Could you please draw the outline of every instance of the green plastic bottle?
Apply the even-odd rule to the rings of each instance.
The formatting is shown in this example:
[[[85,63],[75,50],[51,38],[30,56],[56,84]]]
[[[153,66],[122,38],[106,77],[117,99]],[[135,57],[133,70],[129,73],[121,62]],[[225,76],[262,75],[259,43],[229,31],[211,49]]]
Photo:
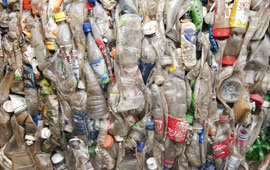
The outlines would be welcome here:
[[[200,0],[194,0],[193,3],[193,5],[191,9],[192,19],[193,17],[193,22],[196,26],[196,31],[198,32],[202,29],[203,21],[203,10],[202,1]]]

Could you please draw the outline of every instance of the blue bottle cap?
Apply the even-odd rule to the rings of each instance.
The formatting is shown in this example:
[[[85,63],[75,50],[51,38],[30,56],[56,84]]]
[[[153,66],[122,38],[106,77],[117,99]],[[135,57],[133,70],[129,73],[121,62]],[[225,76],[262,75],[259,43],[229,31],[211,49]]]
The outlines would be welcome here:
[[[145,143],[143,142],[138,142],[137,147],[137,151],[140,153],[143,151]]]
[[[96,0],[88,0],[89,3],[94,4],[95,4]]]
[[[83,30],[86,34],[86,32],[91,32],[92,30],[91,23],[89,22],[85,23],[83,25]]]
[[[164,166],[163,170],[170,170],[170,168],[169,168],[165,166]]]

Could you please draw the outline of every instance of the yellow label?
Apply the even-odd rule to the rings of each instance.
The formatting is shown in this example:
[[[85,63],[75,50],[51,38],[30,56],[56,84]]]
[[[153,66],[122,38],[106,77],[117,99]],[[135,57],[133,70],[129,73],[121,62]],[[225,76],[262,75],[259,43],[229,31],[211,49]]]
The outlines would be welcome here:
[[[234,3],[231,13],[230,20],[230,27],[234,27],[247,28],[248,20],[248,16],[250,8],[251,0],[235,0]]]

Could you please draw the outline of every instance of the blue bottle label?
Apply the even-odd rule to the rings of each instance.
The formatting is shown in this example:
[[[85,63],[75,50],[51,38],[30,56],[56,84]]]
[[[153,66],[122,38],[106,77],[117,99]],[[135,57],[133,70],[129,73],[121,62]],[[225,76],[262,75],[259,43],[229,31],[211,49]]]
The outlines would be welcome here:
[[[97,74],[103,83],[104,84],[110,83],[109,82],[110,80],[107,67],[105,61],[105,59],[101,59],[103,60],[96,61],[91,63],[91,66],[96,74]]]
[[[204,128],[203,128],[201,133],[199,133],[199,143],[202,143],[203,145],[204,141]]]

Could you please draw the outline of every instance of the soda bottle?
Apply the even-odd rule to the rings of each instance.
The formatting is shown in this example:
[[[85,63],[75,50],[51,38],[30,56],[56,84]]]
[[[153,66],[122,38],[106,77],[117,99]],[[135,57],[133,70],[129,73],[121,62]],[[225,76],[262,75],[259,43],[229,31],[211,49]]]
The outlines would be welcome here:
[[[213,34],[214,38],[219,39],[225,39],[229,37],[230,36],[229,21],[229,11],[225,1],[221,0],[217,0],[219,1],[215,1],[216,5],[215,15],[213,27]]]
[[[83,24],[83,29],[86,34],[87,43],[87,51],[88,59],[92,68],[99,77],[103,84],[105,84],[109,83],[110,79],[108,72],[108,69],[104,58],[103,55],[97,45],[93,36],[91,32],[92,30],[91,23],[89,22]]]
[[[184,64],[187,68],[189,70],[196,65],[197,61],[196,56],[196,45],[197,39],[196,30],[196,26],[192,22],[190,12],[188,12],[182,17],[181,22],[181,56]]]
[[[151,85],[152,99],[153,104],[152,107],[152,113],[155,125],[155,130],[154,128],[155,134],[155,139],[159,141],[163,139],[165,128],[165,123],[163,109],[162,103],[161,94],[159,87],[155,84],[153,84]]]
[[[108,116],[107,113],[108,110],[107,109],[106,102],[100,86],[96,78],[92,69],[88,63],[84,63],[83,72],[84,77],[85,77],[87,95],[87,105],[86,109],[89,117],[93,119],[105,118]]]
[[[234,3],[231,13],[230,18],[230,36],[228,40],[227,41],[222,60],[222,64],[225,65],[233,65],[234,63],[237,59],[241,49],[248,22],[249,17],[248,16],[248,12],[250,8],[251,0],[235,0]]]
[[[217,170],[220,170],[224,168],[225,164],[228,159],[229,154],[230,155],[233,139],[234,138],[230,138],[232,132],[230,124],[230,119],[228,115],[222,115],[219,122],[213,145],[212,144],[212,148],[213,150],[215,163]]]

